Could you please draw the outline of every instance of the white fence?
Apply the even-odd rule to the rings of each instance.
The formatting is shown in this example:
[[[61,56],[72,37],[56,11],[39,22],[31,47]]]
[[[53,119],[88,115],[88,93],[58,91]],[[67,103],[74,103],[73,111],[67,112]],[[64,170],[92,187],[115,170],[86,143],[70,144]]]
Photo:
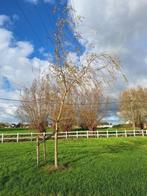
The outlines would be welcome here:
[[[66,139],[71,138],[99,138],[103,137],[107,138],[112,137],[122,137],[139,136],[147,136],[147,130],[133,130],[127,131],[129,130],[120,131],[117,130],[113,131],[77,131],[63,132],[59,132],[58,134],[58,138]],[[37,136],[38,134],[39,136],[39,138],[42,139],[45,137],[48,139],[53,139],[54,137],[55,136],[51,133],[15,133],[17,134],[11,133],[4,133],[0,134],[0,141],[1,143],[6,142],[10,142],[15,141],[13,142],[26,141],[35,141]]]

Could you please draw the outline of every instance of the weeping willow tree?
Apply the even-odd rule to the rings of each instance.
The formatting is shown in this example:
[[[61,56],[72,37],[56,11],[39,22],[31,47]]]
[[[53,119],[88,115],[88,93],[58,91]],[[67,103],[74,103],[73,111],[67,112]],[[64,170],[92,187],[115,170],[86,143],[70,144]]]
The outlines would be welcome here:
[[[102,53],[100,54],[89,49],[82,53],[81,46],[73,48],[71,48],[71,43],[66,34],[67,30],[71,32],[74,36],[74,39],[79,41],[81,44],[83,37],[82,39],[81,33],[77,30],[76,26],[77,20],[82,17],[76,16],[76,15],[72,7],[68,6],[63,6],[61,14],[58,18],[56,24],[56,30],[54,39],[56,44],[55,43],[54,58],[54,64],[50,65],[49,69],[53,77],[58,90],[58,111],[55,119],[54,120],[55,127],[54,131],[55,135],[54,140],[55,141],[54,146],[54,154],[55,168],[58,168],[59,164],[58,163],[58,134],[61,121],[63,122],[64,111],[67,104],[69,95],[82,92],[93,88],[97,88],[104,83],[108,83],[116,78],[116,77],[120,71],[120,64],[119,60],[116,56],[112,56],[106,53]],[[71,54],[71,51],[76,57],[76,61]],[[55,9],[55,12],[58,11],[58,9]]]
[[[102,93],[102,89],[100,87],[98,88],[91,88],[85,92],[83,93],[85,94],[80,95],[79,98],[80,103],[79,108],[79,112],[80,116],[79,121],[80,126],[84,128],[84,129],[88,129],[91,131],[95,131],[97,127],[97,126],[102,120],[106,115],[107,112],[106,111],[107,108],[108,98],[103,95]]]

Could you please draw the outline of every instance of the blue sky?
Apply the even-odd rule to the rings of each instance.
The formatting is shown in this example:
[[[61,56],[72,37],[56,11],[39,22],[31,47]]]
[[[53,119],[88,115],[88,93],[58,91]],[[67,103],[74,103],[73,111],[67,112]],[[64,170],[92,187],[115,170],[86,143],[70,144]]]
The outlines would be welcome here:
[[[63,16],[63,10],[66,6],[68,2],[67,0],[12,0],[6,0],[4,1],[0,1],[0,37],[2,56],[3,56],[0,62],[0,93],[1,97],[8,98],[15,98],[19,99],[19,91],[24,85],[29,85],[39,72],[41,66],[42,70],[48,66],[48,62],[54,62],[55,36],[56,28],[56,24],[62,13]],[[75,48],[80,48],[81,52],[77,54],[80,55],[84,52],[84,47],[80,43],[75,37],[73,33],[72,28],[68,25],[66,25],[63,30],[64,32],[64,40],[65,44],[68,44],[68,51],[74,52]],[[15,110],[17,107],[18,103],[13,103],[3,102],[0,106],[0,113],[2,110],[3,115],[0,120],[13,121],[15,118]],[[68,17],[65,13],[63,17]],[[7,107],[8,104],[11,107]]]
[[[50,2],[44,6],[43,2],[39,4],[41,5],[36,5],[33,3],[28,3],[27,1],[23,0],[16,0],[12,1],[10,0],[0,1],[0,14],[3,14],[8,16],[13,20],[13,24],[10,24],[9,27],[13,32],[15,37],[15,39],[20,40],[28,41],[32,43],[35,47],[35,54],[33,55],[38,55],[37,50],[38,49],[42,47],[46,50],[52,50],[52,43],[49,41],[47,31],[51,31],[54,27],[53,22],[48,22],[50,21],[46,18],[52,18],[52,20],[56,20],[50,16],[51,10],[53,6]],[[45,29],[41,22],[41,20],[43,20],[45,25]],[[36,13],[38,13],[38,11],[42,18]]]
[[[6,0],[0,2],[0,14],[9,16],[12,21],[11,23],[7,24],[8,29],[9,29],[14,32],[13,33],[16,40],[18,40],[29,41],[35,48],[34,52],[30,55],[35,56],[37,56],[43,59],[46,57],[42,54],[44,53],[48,53],[52,55],[54,51],[54,35],[53,37],[56,27],[56,23],[58,18],[63,10],[63,9],[67,3],[67,1],[66,0],[62,0],[61,2],[58,0],[52,0],[48,1],[42,0],[38,1],[28,0]],[[68,40],[72,44],[78,44],[74,38],[74,37],[71,32],[66,29],[65,33]],[[53,11],[57,6],[58,10],[55,14]]]
[[[37,75],[40,68],[44,69],[48,67],[48,62],[53,61],[54,43],[51,36],[54,35],[57,17],[59,17],[62,11],[63,5],[68,2],[65,0],[1,0],[0,3],[0,97],[19,99],[20,89],[25,85],[29,85],[35,76]],[[139,85],[147,87],[147,27],[146,23],[147,19],[147,0],[68,0],[75,10],[77,15],[84,17],[84,22],[76,27],[81,33],[84,39],[89,41],[95,43],[95,52],[105,52],[116,55],[120,58],[123,70],[125,72],[129,82],[126,84],[118,79],[111,88],[106,88],[105,90],[108,95],[116,98],[122,90],[128,87],[133,87]],[[0,105],[0,117],[0,121],[13,121],[14,119],[17,103],[2,102]],[[76,59],[77,55],[74,52],[74,47],[80,47],[81,51],[78,55],[81,55],[85,53],[88,49],[87,45],[83,46],[85,43],[75,40],[73,35],[66,26],[64,34],[68,41],[68,45],[71,51],[72,57]],[[108,119],[112,122],[116,122],[119,120],[115,111],[109,111]],[[58,13],[53,14],[52,10],[55,5],[59,8]]]

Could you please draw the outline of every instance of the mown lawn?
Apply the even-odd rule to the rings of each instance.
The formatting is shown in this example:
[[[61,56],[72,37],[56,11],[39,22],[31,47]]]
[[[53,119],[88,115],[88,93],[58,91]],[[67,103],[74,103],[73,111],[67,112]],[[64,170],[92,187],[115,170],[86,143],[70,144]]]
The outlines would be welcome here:
[[[65,195],[73,195],[82,196],[86,195],[105,196],[120,196],[118,195],[127,196],[142,196],[147,195],[147,138],[134,138],[129,138],[120,138],[98,139],[65,140],[59,140],[59,159],[62,169],[56,171],[52,171],[52,167],[48,165],[53,165],[53,141],[48,141],[47,146],[48,164],[44,166],[43,157],[42,155],[40,168],[37,168],[36,163],[36,150],[35,142],[11,143],[6,143],[0,144],[0,196],[18,196],[31,196]]]
[[[25,133],[32,132],[32,130],[25,128],[0,128],[0,134],[3,133]]]
[[[6,134],[7,133],[15,133],[13,134],[18,133],[31,133],[31,132],[35,133],[37,131],[32,129],[26,128],[0,128],[0,135],[2,133]],[[45,131],[49,132],[52,131],[51,128],[49,128]]]
[[[4,133],[15,133],[13,134],[18,133],[29,133],[33,132],[33,133],[37,131],[32,129],[26,128],[0,128],[0,134],[2,133],[6,134]],[[125,129],[127,128],[97,128],[97,131],[104,131],[104,132],[106,131],[113,132],[117,130],[120,132],[126,130],[126,131],[131,130],[131,128]],[[84,130],[81,128],[76,128],[71,131],[87,131],[86,129]],[[54,130],[51,128],[47,128],[46,132],[47,130],[47,132],[51,132]]]

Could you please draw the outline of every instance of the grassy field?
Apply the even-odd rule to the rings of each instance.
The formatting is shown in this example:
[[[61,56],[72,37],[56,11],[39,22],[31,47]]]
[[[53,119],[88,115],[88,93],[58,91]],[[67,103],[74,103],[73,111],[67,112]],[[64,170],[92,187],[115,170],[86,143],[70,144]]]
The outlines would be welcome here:
[[[32,132],[32,130],[24,128],[0,128],[0,133],[25,133]]]
[[[73,195],[82,196],[86,195],[105,196],[143,196],[147,195],[147,138],[136,137],[138,138],[119,138],[97,139],[65,140],[60,140],[59,143],[60,150],[59,151],[59,159],[62,169],[55,171],[52,170],[53,160],[53,141],[47,141],[47,150],[48,160],[45,166],[42,155],[41,159],[41,164],[40,168],[37,168],[36,163],[36,148],[35,143],[28,142],[20,143],[6,143],[0,144],[0,196],[22,196],[33,196],[64,195]]]
[[[28,133],[35,132],[37,131],[27,128],[0,128],[0,134],[3,133]],[[101,131],[107,131],[111,132],[116,130],[121,131],[127,130],[131,130],[131,128],[125,129],[127,128],[100,128],[96,130]],[[77,129],[73,129],[73,131],[87,131],[80,128],[79,129],[75,128]],[[47,132],[51,132],[52,130],[53,129],[49,128],[48,127]]]
[[[3,133],[27,133],[36,132],[36,130],[29,129],[27,128],[0,128],[0,134]],[[49,128],[48,127],[47,132],[53,131]]]

